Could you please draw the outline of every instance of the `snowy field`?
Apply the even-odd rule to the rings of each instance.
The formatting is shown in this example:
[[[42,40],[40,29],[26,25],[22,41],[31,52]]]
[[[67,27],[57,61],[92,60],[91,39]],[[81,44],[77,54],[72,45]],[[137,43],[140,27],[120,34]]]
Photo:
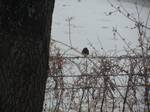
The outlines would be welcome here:
[[[106,15],[111,11],[115,11],[115,9],[111,7],[107,0],[81,0],[79,3],[78,0],[56,0],[54,13],[52,29],[52,38],[70,45],[69,38],[69,32],[68,27],[69,27],[67,19],[71,17],[73,19],[70,21],[71,25],[71,36],[72,46],[76,48],[80,51],[85,46],[89,47],[89,41],[100,53],[102,52],[100,48],[103,46],[103,47],[106,51],[110,51],[116,49],[117,49],[118,53],[122,53],[122,51],[126,46],[122,40],[118,37],[115,38],[114,39],[112,29],[113,31],[113,27],[117,28],[119,32],[126,40],[129,44],[133,47],[137,46],[137,38],[138,38],[136,29],[132,29],[135,25],[135,23],[134,23],[119,13],[118,12],[114,13],[110,16]],[[124,9],[128,11],[133,17],[138,18],[138,16],[135,4],[128,2],[121,2]],[[145,24],[149,12],[149,8],[145,6],[145,7],[141,4],[142,5],[137,5],[140,15],[140,21],[141,21]],[[114,0],[109,0],[113,3],[119,6],[120,4]]]
[[[52,29],[52,38],[60,42],[60,43],[55,43],[61,50],[60,52],[65,56],[71,55],[72,56],[76,55],[79,56],[79,53],[75,52],[77,51],[81,52],[84,47],[88,47],[90,51],[91,56],[93,51],[99,56],[103,55],[105,50],[108,55],[113,55],[113,56],[125,54],[125,49],[128,49],[126,43],[118,35],[114,36],[113,28],[117,29],[122,38],[124,38],[127,43],[131,49],[138,48],[139,45],[138,40],[139,36],[135,27],[135,23],[114,9],[111,5],[107,0],[56,0],[53,18]],[[47,109],[51,109],[51,111],[45,111],[48,112],[54,112],[58,109],[65,110],[65,112],[88,112],[88,107],[92,107],[90,112],[100,112],[101,101],[103,97],[100,91],[104,91],[104,87],[96,89],[95,88],[85,89],[85,94],[84,89],[70,89],[74,84],[77,88],[83,84],[83,86],[86,86],[86,81],[93,86],[99,87],[100,86],[105,86],[105,82],[102,75],[101,78],[94,78],[93,77],[88,79],[73,77],[58,77],[48,78],[47,89],[49,89],[46,94]],[[63,68],[59,69],[53,64],[59,61],[54,57],[50,62],[50,66],[59,70],[51,74],[58,76],[64,75],[68,76],[88,74],[93,75],[97,75],[97,73],[93,70],[99,70],[98,74],[103,75],[106,73],[106,71],[100,73],[103,65],[100,59],[76,59],[71,59],[65,58]],[[112,107],[114,108],[114,112],[121,112],[123,107],[123,103],[125,94],[127,90],[126,86],[128,83],[129,77],[132,74],[125,76],[108,76],[109,80],[110,80],[108,86],[116,99],[109,98],[110,93],[108,91],[108,96],[106,96],[106,100],[103,110],[109,112],[107,111],[111,111]],[[108,0],[112,2],[116,7],[121,7],[122,12],[129,12],[132,17],[146,25],[150,28],[150,22],[146,20],[149,18],[150,8],[150,3],[145,0],[141,1],[139,0],[137,5],[133,4],[138,0],[121,0],[121,2],[117,2],[117,0]],[[131,103],[126,105],[126,111],[123,112],[128,112],[131,104],[133,108],[131,108],[137,112],[144,112],[144,88],[140,86],[134,86],[133,87],[137,93],[135,95],[131,88],[128,98],[126,99]],[[108,66],[112,64],[117,64],[125,70],[129,70],[131,69],[129,65],[130,60],[112,59],[108,59],[104,64],[104,66],[108,60]],[[112,75],[110,73],[117,75],[121,73],[125,74],[125,72],[121,72],[118,68],[112,67],[112,71],[105,75]],[[141,61],[133,62],[136,66],[134,69],[137,74],[140,70],[136,68],[142,65]],[[94,91],[95,96],[99,93],[99,100],[93,99],[89,93]],[[135,82],[137,84],[144,84],[139,77],[134,76]],[[54,90],[56,84],[60,88],[65,86],[69,89],[64,90],[59,89]],[[150,39],[150,30],[146,30],[145,38]],[[55,50],[51,52],[51,57],[54,53],[56,55],[59,50],[55,48]],[[84,94],[83,103],[84,104],[79,104],[82,100],[80,102],[83,92]],[[70,50],[66,45],[70,46],[76,49]],[[110,85],[116,84],[118,87],[114,88]],[[96,110],[92,110],[94,106],[92,105],[97,105]],[[70,35],[69,32],[69,17],[70,19]],[[76,83],[78,84],[77,80],[82,84],[80,85],[75,85]],[[82,106],[84,111],[79,111]],[[69,34],[71,39],[69,41]],[[99,69],[97,66],[101,66]],[[86,103],[90,101],[90,104]],[[61,42],[65,44],[60,44]],[[89,96],[89,101],[88,98],[88,94]],[[97,104],[94,103],[97,102]]]

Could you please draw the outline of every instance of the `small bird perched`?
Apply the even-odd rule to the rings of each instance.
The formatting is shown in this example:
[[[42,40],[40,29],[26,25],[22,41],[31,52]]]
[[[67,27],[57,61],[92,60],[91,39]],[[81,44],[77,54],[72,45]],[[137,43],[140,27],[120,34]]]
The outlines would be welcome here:
[[[89,51],[88,48],[85,47],[84,49],[83,47],[82,54],[85,56],[89,55]]]

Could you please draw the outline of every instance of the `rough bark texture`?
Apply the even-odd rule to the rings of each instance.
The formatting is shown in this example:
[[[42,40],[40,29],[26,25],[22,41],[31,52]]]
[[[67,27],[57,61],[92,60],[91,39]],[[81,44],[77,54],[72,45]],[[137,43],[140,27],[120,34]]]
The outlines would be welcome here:
[[[44,100],[45,86],[47,75],[48,64],[49,50],[49,46],[51,26],[52,16],[54,5],[54,0],[0,0],[0,112],[42,112],[43,102]]]

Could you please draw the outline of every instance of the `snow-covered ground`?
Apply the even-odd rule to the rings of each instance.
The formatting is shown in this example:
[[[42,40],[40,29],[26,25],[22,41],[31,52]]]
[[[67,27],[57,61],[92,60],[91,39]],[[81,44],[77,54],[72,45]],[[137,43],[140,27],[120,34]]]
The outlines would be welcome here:
[[[69,27],[67,19],[71,17],[72,17],[71,24],[71,39],[73,47],[77,48],[80,51],[85,46],[89,47],[89,42],[91,42],[96,49],[101,53],[101,45],[107,51],[114,50],[112,49],[117,49],[117,51],[122,51],[124,46],[126,46],[123,41],[119,38],[117,36],[114,40],[112,29],[113,31],[113,27],[117,28],[120,33],[133,48],[137,45],[137,38],[138,38],[136,29],[131,30],[131,27],[135,27],[135,23],[134,23],[119,13],[117,12],[109,16],[107,14],[111,11],[115,11],[115,9],[111,7],[107,0],[80,0],[80,2],[77,1],[79,0],[56,0],[54,14],[53,18],[52,33],[52,38],[58,40],[67,44],[70,44],[69,39],[68,32],[69,34]],[[136,18],[137,18],[137,13],[135,4],[128,2],[121,2],[124,8],[129,12]],[[141,5],[137,5],[140,15],[140,20],[145,23],[150,9],[148,7],[144,7]],[[112,3],[116,4],[118,0],[109,0],[113,2]],[[124,1],[128,1],[126,0],[121,0]]]
[[[90,46],[89,42],[98,50],[98,54],[101,55],[103,52],[101,48],[103,45],[103,48],[107,51],[108,55],[112,50],[117,49],[118,53],[118,55],[122,53],[124,53],[124,47],[126,47],[125,43],[117,36],[114,38],[112,30],[114,26],[126,41],[130,44],[132,48],[136,48],[137,45],[138,47],[138,38],[137,29],[132,29],[135,25],[135,23],[131,21],[127,18],[120,14],[121,13],[115,11],[114,7],[113,9],[107,0],[80,0],[80,2],[77,1],[79,0],[56,0],[53,18],[52,31],[52,38],[59,41],[64,43],[70,45],[69,36],[69,27],[68,18],[72,18],[71,23],[71,36],[72,46],[78,50],[79,51],[81,51],[84,47],[88,47],[90,49],[90,53],[92,52],[92,48]],[[133,1],[127,0],[121,0],[121,4],[115,0],[109,0],[117,6],[121,5],[124,10],[130,13],[132,17],[138,18],[137,10],[139,13],[139,18],[145,25],[150,9],[148,6],[149,2],[146,3],[148,4],[141,4],[146,2],[148,0],[142,0],[145,2],[139,2],[139,5],[136,6]],[[72,63],[67,63],[66,68],[63,68],[63,72],[62,70],[63,75],[74,75],[79,74],[76,65],[70,64]],[[51,107],[55,106],[55,101],[50,97],[54,97],[55,93],[53,89],[51,91],[51,92],[46,94],[48,99],[47,100],[46,99],[48,108]],[[121,84],[122,81],[126,86],[127,84],[127,77],[114,77],[118,85],[122,85]],[[82,64],[79,59],[75,60],[80,65],[81,65],[85,63],[83,59],[81,59]],[[65,76],[65,82],[69,81],[68,82],[68,83],[73,82],[72,78],[66,78]],[[62,50],[66,50],[65,46],[61,44],[57,44]],[[142,88],[137,88],[141,91],[140,92],[138,91],[140,95],[139,100],[142,95],[143,95]],[[69,105],[70,101],[63,98],[64,102]],[[142,104],[140,108],[139,106],[139,112],[141,112],[144,110]],[[116,106],[115,112],[119,111],[118,108],[118,102],[116,102]],[[150,38],[150,31],[147,30],[147,38]],[[68,54],[74,55],[76,53],[74,52],[70,52],[69,50]],[[114,12],[114,13],[108,16],[109,12]],[[122,89],[121,92],[124,93],[125,89]],[[80,94],[77,96],[80,96],[78,99],[81,97],[80,92],[82,91],[79,91]],[[148,22],[148,26],[150,27],[150,22]],[[117,95],[117,92],[115,91],[115,95]],[[89,61],[89,66],[91,66]],[[47,89],[48,87],[48,82],[47,84]],[[118,81],[123,80],[120,82]],[[53,83],[54,85],[54,80]]]

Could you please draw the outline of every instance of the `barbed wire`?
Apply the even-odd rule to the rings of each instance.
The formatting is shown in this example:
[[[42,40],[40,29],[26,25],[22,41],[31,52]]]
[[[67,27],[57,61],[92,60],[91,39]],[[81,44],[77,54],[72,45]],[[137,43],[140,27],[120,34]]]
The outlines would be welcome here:
[[[88,74],[74,75],[50,75],[47,77],[98,77],[96,78],[101,77],[115,76],[131,76],[129,75],[136,76],[145,76],[150,77],[150,74],[142,74],[138,73],[136,74],[132,74],[128,73],[130,74],[110,74],[106,75],[100,74],[92,75],[94,74]]]
[[[48,92],[50,90],[61,90],[74,89],[101,89],[105,88],[103,89],[107,88],[103,86],[100,87],[94,86],[87,86],[83,87],[65,87],[51,88],[53,87],[49,88],[46,88],[46,92]],[[146,87],[144,86],[150,87],[150,83],[149,85],[141,84],[135,84],[132,86],[137,87]],[[120,88],[125,88],[129,86],[127,85],[114,85],[115,87]],[[109,86],[108,86],[106,87],[111,87]],[[132,87],[131,85],[130,87]]]
[[[86,56],[88,57],[82,56],[61,56],[61,58],[66,59],[81,59],[85,58],[90,59],[97,59],[95,58],[100,59],[119,59],[117,60],[126,59],[136,59],[145,58],[149,59],[150,57],[150,55],[145,56],[143,57],[142,55],[134,56],[123,55],[121,56]],[[50,58],[55,59],[59,58],[57,57],[59,56],[50,56]]]

